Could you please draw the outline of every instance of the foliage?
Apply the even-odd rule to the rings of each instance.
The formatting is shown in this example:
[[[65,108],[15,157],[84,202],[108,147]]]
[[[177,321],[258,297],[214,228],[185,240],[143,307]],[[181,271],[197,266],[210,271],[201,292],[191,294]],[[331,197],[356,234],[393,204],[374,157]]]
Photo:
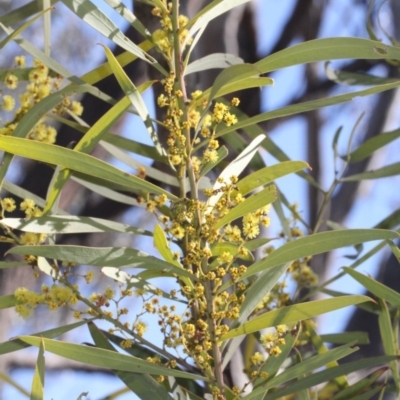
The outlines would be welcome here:
[[[193,61],[193,49],[211,20],[246,1],[215,0],[191,19],[179,13],[179,1],[149,0],[149,12],[160,21],[160,29],[151,33],[121,2],[109,1],[145,39],[140,45],[132,42],[90,0],[63,0],[64,4],[87,23],[127,51],[118,58],[105,46],[107,62],[79,79],[51,58],[48,42],[43,53],[18,35],[38,18],[47,16],[52,10],[39,10],[31,3],[11,15],[25,21],[17,31],[1,25],[7,35],[0,47],[13,40],[33,57],[33,66],[27,66],[24,56],[16,58],[14,67],[3,74],[2,109],[10,116],[0,129],[0,149],[5,151],[0,169],[1,184],[11,194],[1,199],[1,241],[12,244],[7,254],[23,256],[23,262],[3,261],[2,268],[15,268],[23,264],[32,266],[35,275],[50,275],[53,284],[41,286],[39,293],[23,287],[0,298],[0,308],[13,307],[22,318],[29,318],[39,306],[47,306],[50,312],[66,306],[80,322],[0,344],[2,355],[31,345],[39,348],[37,365],[32,384],[31,399],[43,399],[44,388],[45,352],[113,371],[131,391],[143,399],[202,398],[227,399],[273,399],[277,398],[364,399],[389,388],[399,393],[397,325],[400,294],[355,270],[360,262],[342,270],[368,289],[374,298],[330,292],[332,297],[308,301],[310,296],[326,289],[310,266],[312,256],[370,241],[382,241],[368,257],[387,244],[398,258],[399,250],[392,241],[400,237],[395,222],[386,229],[335,229],[324,232],[320,230],[324,212],[337,185],[348,181],[377,178],[399,174],[399,164],[344,178],[338,173],[328,192],[321,189],[308,172],[306,162],[289,160],[260,130],[257,124],[273,118],[305,112],[399,87],[400,81],[362,78],[369,88],[295,105],[249,117],[241,113],[238,91],[273,84],[264,74],[293,65],[346,58],[400,61],[400,48],[360,38],[332,38],[300,43],[250,65],[231,55],[215,54]],[[345,344],[330,350],[315,329],[311,318],[355,304],[379,314],[379,324],[386,356],[338,365],[338,361],[356,350],[353,333],[333,335],[328,340]],[[59,197],[69,178],[89,186],[95,193],[130,202],[148,213],[153,222],[152,231],[105,219],[70,215],[57,209]],[[46,199],[34,200],[5,180],[15,155],[45,163],[55,171]],[[295,172],[320,190],[324,198],[315,227],[305,224],[294,205],[288,204],[279,189],[279,178]],[[130,247],[88,247],[57,244],[57,235],[80,234],[89,232],[152,236],[158,257]],[[155,147],[149,148],[131,140],[115,141],[109,129],[127,112],[139,115]],[[70,96],[79,93],[91,93],[112,106],[93,127],[85,125],[82,105]],[[347,164],[361,160],[399,136],[397,130],[377,137],[342,157]],[[136,87],[122,66],[139,59],[151,65],[160,77]],[[70,125],[83,134],[81,140],[70,148],[58,146],[52,120]],[[187,84],[186,75],[211,68],[223,69],[211,87],[194,90]],[[86,324],[95,346],[55,341],[58,335]],[[163,93],[156,99],[164,120],[152,119],[141,94],[153,85],[161,85]],[[244,368],[242,386],[228,383],[229,364],[242,342]],[[95,88],[95,83],[113,73],[126,96],[114,100]],[[87,295],[85,286],[91,282],[98,269],[82,273],[78,265],[98,266],[110,283],[103,291]],[[135,176],[89,154],[98,146],[138,171]],[[281,239],[263,239],[273,205],[281,226]],[[155,345],[146,333],[149,317],[156,314],[164,342]],[[158,162],[149,168],[139,164],[124,151],[134,149]],[[262,148],[273,152],[281,162],[267,167],[257,151]],[[350,385],[348,374],[370,367],[368,376]],[[234,138],[239,129],[248,143],[234,155]],[[172,288],[168,294],[151,281],[159,277],[169,281]],[[142,302],[142,310],[136,313],[129,300],[135,294]],[[111,324],[108,331],[101,330],[95,322],[102,320]],[[350,76],[328,71],[339,83]],[[29,83],[17,99],[15,90],[26,80]],[[294,294],[286,288],[290,278],[296,286]],[[380,377],[386,370],[382,364],[390,367],[383,386]],[[284,217],[283,208],[291,214],[290,221]]]

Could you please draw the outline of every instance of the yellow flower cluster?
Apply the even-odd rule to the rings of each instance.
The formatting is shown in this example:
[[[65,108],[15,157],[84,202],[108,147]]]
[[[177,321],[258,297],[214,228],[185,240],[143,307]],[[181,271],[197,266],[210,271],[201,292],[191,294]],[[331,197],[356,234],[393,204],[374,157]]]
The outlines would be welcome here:
[[[38,60],[33,60],[33,66],[28,75],[28,83],[24,92],[19,95],[19,108],[15,109],[17,102],[17,95],[3,94],[0,100],[0,106],[4,111],[9,112],[15,111],[13,117],[0,128],[0,135],[12,135],[22,117],[36,104],[48,96],[53,92],[59,90],[61,86],[62,78],[59,76],[52,77],[49,73],[49,69],[45,64]],[[51,144],[55,142],[57,133],[54,127],[50,126],[44,122],[44,118],[40,118],[27,137],[31,139]],[[60,114],[69,111],[78,116],[82,115],[83,107],[79,102],[64,98],[63,102],[56,107],[53,111]],[[18,77],[12,73],[6,76],[3,84],[5,88],[13,91],[18,88],[19,82]],[[19,56],[15,58],[15,68],[20,68],[24,67],[26,62],[24,56]]]
[[[55,285],[50,286],[42,285],[41,289],[41,293],[30,291],[26,288],[22,287],[18,288],[14,293],[16,299],[18,303],[15,309],[16,311],[21,317],[26,318],[30,316],[35,308],[39,305],[47,305],[50,310],[57,310],[59,307],[66,306],[70,307],[76,304],[78,300],[73,291],[67,287]]]
[[[174,44],[173,25],[171,17],[172,9],[172,3],[167,4],[164,0],[160,5],[164,6],[162,8],[158,7],[153,7],[152,14],[160,19],[160,23],[162,28],[155,31],[152,36],[154,41],[165,56],[169,59],[172,54]],[[193,38],[186,39],[189,32],[186,26],[188,22],[188,18],[183,15],[179,15],[177,23],[179,32],[178,35],[181,46],[184,44],[185,40],[187,45],[191,44]]]

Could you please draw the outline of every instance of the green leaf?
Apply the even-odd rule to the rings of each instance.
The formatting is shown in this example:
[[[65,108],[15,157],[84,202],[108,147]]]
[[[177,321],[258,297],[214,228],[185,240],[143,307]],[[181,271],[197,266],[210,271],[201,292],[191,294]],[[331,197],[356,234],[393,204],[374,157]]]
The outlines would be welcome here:
[[[106,134],[103,138],[103,140],[111,144],[124,150],[138,154],[142,156],[147,157],[155,161],[161,161],[165,162],[166,158],[161,156],[153,146],[147,145],[118,135],[110,134]]]
[[[180,268],[182,268],[182,266],[174,255],[170,248],[164,232],[160,225],[156,224],[155,228],[154,229],[154,244],[156,248],[164,259],[166,261]]]
[[[220,190],[224,185],[218,181],[220,180],[223,182],[229,182],[232,176],[239,176],[248,165],[256,153],[261,142],[266,138],[263,134],[256,137],[232,162],[222,171],[213,187],[213,190],[218,192],[209,198],[207,202],[207,206],[211,209],[218,201],[221,197],[223,193],[218,193],[219,188]]]
[[[14,261],[16,262],[10,262],[4,261],[6,262],[0,262],[0,269],[12,268],[17,267],[24,266],[24,267],[29,265],[22,262]]]
[[[0,371],[0,380],[7,384],[11,386],[17,391],[21,394],[28,398],[30,397],[30,393],[14,380],[7,374]]]
[[[287,67],[302,64],[321,61],[326,61],[338,59],[389,59],[400,60],[400,49],[393,46],[388,46],[380,42],[361,38],[347,37],[337,37],[333,38],[325,38],[308,41],[295,45],[268,56],[254,64],[260,69],[262,73],[266,73]],[[385,52],[378,52],[382,50]]]
[[[235,244],[227,242],[222,242],[218,243],[214,243],[210,245],[210,249],[213,257],[216,257],[221,255],[225,252],[226,252],[230,253],[233,257],[237,257],[244,260],[250,261],[254,261],[254,259],[253,255],[249,252],[244,256],[240,254],[239,253],[239,246]],[[246,242],[245,248],[249,250]]]
[[[185,75],[188,75],[192,73],[199,72],[206,70],[213,69],[223,69],[233,65],[241,64],[245,61],[241,58],[231,54],[219,53],[214,53],[198,59],[194,61],[187,66],[185,70]]]
[[[362,86],[382,84],[394,82],[396,80],[392,78],[384,78],[367,74],[361,73],[357,73],[345,71],[335,70],[329,67],[329,61],[325,65],[325,71],[328,79],[332,80],[336,83],[344,85],[364,85]]]
[[[1,220],[1,223],[13,229],[17,229],[26,232],[53,234],[99,233],[106,232],[113,232],[126,233],[140,235],[152,236],[152,233],[141,228],[137,228],[124,224],[104,219],[87,217],[69,216],[63,216],[56,215],[51,216],[32,218],[5,218]]]
[[[89,0],[61,0],[68,8],[89,25],[106,37],[122,48],[128,51],[144,61],[155,67],[159,71],[166,77],[167,73],[156,60],[144,51],[127,37],[122,32],[104,13]]]
[[[317,233],[312,235],[300,238],[286,244],[275,250],[265,258],[260,260],[249,267],[247,271],[242,275],[241,280],[269,268],[305,257],[323,253],[336,249],[361,243],[377,240],[398,238],[400,235],[393,231],[373,229],[349,229],[347,230],[341,230]]]
[[[234,326],[242,323],[246,321],[249,316],[264,297],[268,294],[278,281],[284,274],[289,267],[290,263],[285,264],[274,267],[262,272],[246,291],[245,299],[241,306],[239,319],[237,321]]]
[[[78,152],[88,153],[94,149],[101,139],[130,106],[130,102],[128,98],[124,97],[101,117],[85,134],[76,145],[73,151]],[[72,170],[62,169],[56,176],[48,192],[47,199],[47,203],[43,213],[47,214],[52,208],[60,194],[63,187],[72,174]]]
[[[322,108],[328,106],[347,102],[357,97],[362,97],[382,92],[387,90],[394,89],[400,86],[400,81],[388,84],[378,85],[371,88],[353,92],[310,101],[283,107],[279,109],[267,112],[242,120],[242,119],[236,124],[230,127],[221,128],[217,133],[215,137],[220,137],[230,132],[273,119],[297,114]]]
[[[185,42],[192,37],[195,33],[199,31],[206,27],[209,22],[218,17],[218,16],[227,12],[231,9],[247,2],[251,0],[215,0],[209,4],[201,9],[190,21],[188,25],[190,28],[186,38]]]
[[[218,90],[214,96],[214,98],[218,98],[234,92],[235,92],[252,88],[261,88],[265,86],[273,85],[274,83],[273,78],[263,77],[258,77],[254,78],[250,77],[243,80],[237,81],[233,81],[225,85]],[[208,90],[204,92],[205,97],[208,93]]]
[[[345,182],[365,180],[375,179],[389,177],[394,176],[400,174],[400,162],[398,162],[378,169],[376,170],[368,171],[350,176],[340,179],[340,182]]]
[[[266,188],[257,193],[256,193],[237,205],[232,209],[214,225],[216,230],[227,224],[247,214],[255,211],[275,201],[277,197],[276,187],[275,185],[271,185]]]
[[[347,267],[343,267],[344,271],[356,280],[362,285],[369,291],[378,298],[385,300],[396,307],[400,308],[400,294],[387,286],[380,283],[374,279],[362,274],[358,272],[353,269]]]
[[[110,50],[105,46],[103,46],[111,68],[122,89],[138,113],[141,119],[144,123],[151,139],[153,142],[156,149],[161,156],[166,157],[166,152],[159,140],[158,135],[151,120],[150,116],[145,103],[140,93],[127,75]]]
[[[104,162],[89,155],[58,146],[19,138],[2,136],[0,139],[0,149],[24,157],[60,166],[76,171],[123,185],[130,191],[136,190],[159,194],[164,194],[172,199],[177,198],[170,193],[150,183],[135,176],[126,173]]]
[[[381,309],[378,319],[379,324],[379,328],[382,340],[385,355],[397,355],[398,353],[397,335],[394,337],[394,331],[391,319],[387,305],[384,300],[378,299],[378,302]],[[394,383],[396,387],[398,393],[400,388],[399,387],[399,373],[398,368],[397,361],[390,362],[390,367],[392,374]]]
[[[110,7],[111,7],[119,14],[133,27],[143,36],[149,39],[151,38],[151,34],[149,31],[132,12],[129,8],[124,5],[121,1],[117,0],[105,0]]]
[[[44,350],[45,352],[44,343],[43,337],[40,342],[39,348],[39,352],[34,375],[32,383],[31,391],[30,400],[43,400],[44,393],[45,373],[45,363]]]
[[[59,245],[44,245],[42,246],[20,246],[10,249],[8,253],[13,254],[27,254],[77,263],[103,267],[105,266],[118,267],[125,267],[149,269],[159,271],[162,275],[163,271],[191,277],[193,278],[193,275],[182,269],[174,265],[138,250],[123,247],[119,248],[115,247],[92,247]]]
[[[393,241],[389,240],[387,241],[391,249],[393,254],[398,262],[400,263],[400,249]]]
[[[32,18],[10,34],[4,39],[0,42],[0,49],[1,49],[6,45],[17,37],[33,23],[39,19],[46,13],[50,11],[49,9],[43,10],[43,8],[42,8],[41,12],[36,16]],[[4,21],[8,24],[10,23],[7,21],[8,22]],[[1,21],[0,25],[2,25]]]
[[[266,167],[256,171],[242,178],[236,185],[243,196],[259,187],[267,184],[279,178],[287,175],[293,173],[297,172],[305,168],[309,168],[309,166],[306,162],[300,161],[287,161],[271,166]]]
[[[362,379],[350,386],[346,388],[340,390],[337,394],[333,396],[331,400],[344,400],[353,399],[353,395],[354,396],[364,391],[369,388],[387,371],[387,367],[383,367],[373,372],[366,377]],[[372,397],[368,397],[365,399],[369,399]]]
[[[31,336],[36,336],[40,338],[42,337],[51,339],[62,335],[72,330],[88,323],[85,319],[84,321],[80,321],[75,323],[66,325],[48,330],[36,333]],[[12,339],[7,341],[0,344],[0,355],[9,353],[30,347],[30,345],[24,342],[19,339]]]
[[[370,344],[368,333],[360,331],[356,331],[354,332],[349,332],[329,334],[324,334],[320,335],[321,339],[326,343],[339,344],[343,344],[352,342],[356,342],[361,345]]]
[[[284,371],[275,377],[269,380],[266,384],[256,388],[248,395],[243,398],[244,400],[265,398],[260,396],[271,388],[273,388],[309,373],[314,370],[323,367],[330,362],[338,360],[358,350],[358,348],[351,348],[351,344],[348,344],[329,351],[323,354],[319,354],[309,358],[302,362],[298,363]],[[289,386],[293,384],[292,382]]]
[[[372,301],[372,299],[366,296],[342,296],[340,297],[320,300],[297,304],[276,309],[256,317],[249,321],[244,323],[240,327],[231,330],[220,338],[223,341],[228,340],[237,336],[244,335],[264,329],[282,324],[288,324],[312,318],[319,315],[353,305],[368,301]]]
[[[158,383],[157,381],[147,374],[141,374],[130,372],[124,372],[116,370],[115,372],[118,377],[124,382],[127,387],[141,399],[168,400],[172,400],[165,388]],[[91,335],[96,346],[103,349],[116,352],[115,348],[110,343],[107,339],[94,323],[89,323],[88,326]]]
[[[256,76],[260,75],[260,71],[254,65],[248,64],[239,64],[237,65],[233,65],[225,69],[219,74],[215,80],[211,89],[210,94],[208,99],[209,103],[214,99],[223,88],[230,84]]]
[[[188,373],[166,368],[134,357],[112,351],[64,342],[57,341],[49,339],[42,339],[47,351],[58,355],[62,357],[86,364],[121,371],[134,372],[144,374],[174,376],[189,379],[203,380],[207,381],[208,379],[200,375],[195,375]],[[31,345],[38,347],[40,346],[41,338],[37,338],[32,336],[20,336],[19,339]]]
[[[14,295],[7,295],[5,296],[1,296],[0,299],[0,309],[3,309],[13,307],[17,305],[17,301]]]
[[[0,23],[4,23],[8,25],[13,25],[22,21],[43,10],[44,6],[43,4],[43,0],[35,0],[26,4],[7,13],[0,16]],[[51,5],[53,5],[59,1],[57,0],[50,0]]]
[[[315,373],[302,379],[302,380],[292,383],[284,388],[270,394],[266,398],[266,400],[273,400],[278,399],[292,393],[294,393],[305,388],[309,388],[328,381],[340,376],[349,374],[356,371],[368,368],[371,368],[381,364],[395,360],[398,357],[388,356],[365,358],[358,361],[340,365],[339,366]],[[244,398],[247,400],[247,397]]]

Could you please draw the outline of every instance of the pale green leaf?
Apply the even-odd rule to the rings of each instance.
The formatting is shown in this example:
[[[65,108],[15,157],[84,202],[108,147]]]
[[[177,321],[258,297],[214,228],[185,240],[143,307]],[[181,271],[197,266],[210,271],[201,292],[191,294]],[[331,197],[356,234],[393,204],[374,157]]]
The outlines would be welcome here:
[[[394,82],[396,80],[392,78],[384,78],[367,74],[336,70],[329,67],[329,61],[325,65],[325,71],[327,78],[339,84],[346,85],[374,85]]]
[[[365,390],[371,387],[386,371],[386,366],[373,372],[366,377],[362,379],[350,386],[346,388],[341,389],[337,394],[333,396],[331,400],[344,400],[353,399],[353,397],[359,393],[361,393]],[[369,399],[373,397],[368,397],[365,399]]]
[[[309,166],[306,162],[300,161],[286,161],[278,164],[266,167],[258,170],[242,178],[236,185],[243,196],[261,186],[263,186],[279,178],[287,175],[293,173],[297,172],[305,168],[309,168]]]
[[[132,175],[126,173],[104,162],[89,155],[65,148],[57,146],[14,137],[3,137],[0,137],[0,149],[9,152],[13,154],[56,165],[62,166],[66,168],[123,185],[128,191],[136,190],[159,194],[164,194],[173,199],[177,197],[170,193],[144,180]]]
[[[44,7],[44,3],[43,0],[34,0],[18,8],[14,9],[8,13],[4,14],[0,16],[0,22],[9,25],[14,25],[15,23],[19,23],[37,13],[42,11]],[[50,0],[52,6],[60,0]]]
[[[219,179],[223,182],[230,182],[230,178],[233,176],[239,176],[247,166],[256,153],[261,142],[265,139],[265,135],[261,134],[256,138],[222,171],[214,185],[213,190],[217,192],[217,193],[209,198],[207,202],[207,206],[211,209],[218,201],[221,197],[223,193],[222,192],[218,193],[219,190],[223,187],[223,183],[218,182]]]
[[[239,325],[246,321],[249,316],[254,310],[264,297],[268,294],[278,281],[284,274],[288,268],[289,268],[290,264],[284,264],[269,269],[261,273],[257,278],[246,291],[245,299],[241,306],[239,319],[237,321],[234,326]]]
[[[241,277],[243,279],[269,268],[305,257],[323,253],[340,248],[370,241],[388,239],[394,239],[400,236],[397,232],[387,230],[373,229],[350,229],[346,230],[341,230],[317,233],[309,236],[299,238],[282,246],[274,251],[266,257],[258,261],[248,268],[247,272]]]
[[[89,153],[109,130],[130,106],[130,102],[128,98],[124,97],[101,117],[84,135],[75,146],[73,151],[78,152]],[[72,174],[72,171],[67,169],[63,169],[58,172],[49,188],[47,198],[47,203],[43,213],[47,214],[53,207],[60,194],[62,189]]]
[[[326,61],[338,59],[389,59],[400,60],[400,49],[396,47],[386,45],[380,42],[361,38],[347,37],[337,37],[333,38],[325,38],[308,41],[290,47],[268,56],[254,64],[264,73],[295,65],[321,61]],[[385,52],[378,52],[382,50]]]
[[[45,352],[44,343],[44,338],[40,342],[38,358],[36,364],[35,371],[32,383],[31,390],[30,400],[43,400],[44,393],[45,375],[45,363],[44,350]]]
[[[208,379],[200,375],[195,375],[188,373],[166,368],[125,354],[120,354],[116,352],[87,346],[64,342],[57,341],[49,339],[43,339],[46,351],[56,354],[62,357],[86,364],[114,370],[140,373],[145,374],[172,376],[190,379],[203,380],[207,381]],[[31,345],[38,347],[40,346],[41,338],[30,336],[20,336],[19,339]]]
[[[213,69],[223,69],[228,67],[232,65],[241,64],[245,61],[241,58],[231,54],[219,53],[214,53],[198,59],[194,61],[187,66],[185,70],[185,75],[206,70]]]
[[[182,267],[180,263],[170,248],[166,237],[164,231],[159,224],[156,224],[154,231],[154,245],[164,259],[166,261],[182,269]]]
[[[386,302],[380,299],[378,301],[381,310],[380,311],[378,319],[380,333],[382,341],[384,352],[387,355],[398,355],[398,347],[397,342],[398,338],[394,336],[394,329]],[[392,374],[394,383],[398,393],[399,389],[399,373],[398,368],[397,361],[393,361],[390,363],[390,367]]]
[[[189,23],[190,28],[186,39],[184,44],[197,32],[202,29],[206,27],[209,22],[218,17],[218,16],[227,12],[233,8],[250,1],[251,0],[215,0],[204,7],[193,17]]]
[[[242,398],[247,400],[252,399],[259,399],[261,395],[271,388],[276,387],[300,377],[324,366],[329,363],[340,359],[358,350],[358,348],[351,347],[351,343],[343,346],[333,349],[323,354],[318,354],[302,362],[296,364],[269,380],[266,384],[254,389],[252,393]]]
[[[124,224],[104,219],[98,218],[71,216],[63,216],[56,215],[51,216],[32,218],[5,218],[1,220],[1,223],[11,228],[20,230],[26,232],[53,234],[99,233],[104,232],[112,232],[127,233],[131,234],[152,236],[152,233],[141,228],[137,228]]]
[[[237,81],[233,81],[225,85],[218,90],[214,96],[214,98],[218,98],[226,95],[231,93],[253,88],[261,88],[265,86],[273,85],[275,81],[271,78],[265,77],[250,77],[243,80]],[[208,90],[203,93],[205,97],[209,92]],[[236,109],[235,112],[236,115]]]
[[[341,182],[348,182],[353,181],[368,180],[389,177],[394,176],[400,174],[400,162],[398,162],[375,170],[363,172],[358,174],[353,175],[340,179]]]
[[[22,25],[16,30],[11,33],[4,39],[0,42],[0,49],[1,49],[6,45],[17,37],[33,23],[39,19],[46,13],[50,12],[50,10],[48,9],[43,10],[43,7],[41,11],[38,15],[37,15]],[[0,21],[0,25],[2,25],[3,30],[7,31],[5,30],[7,29]],[[5,23],[9,24],[6,20]]]
[[[276,187],[275,185],[271,185],[266,188],[257,193],[256,193],[237,205],[232,209],[214,225],[216,230],[227,224],[245,215],[255,211],[275,201],[277,197]]]
[[[317,372],[302,379],[286,386],[286,387],[268,395],[265,399],[268,400],[272,400],[279,399],[292,393],[295,393],[305,388],[309,388],[331,380],[337,377],[368,368],[370,368],[395,360],[397,357],[387,356],[383,356],[381,357],[363,358],[362,360],[340,365],[336,367]],[[268,386],[274,381],[272,380],[265,386]],[[249,398],[245,397],[246,400]]]
[[[355,332],[349,332],[329,334],[324,334],[320,335],[321,339],[326,343],[339,344],[344,344],[352,342],[355,342],[362,345],[370,343],[367,332],[357,331]]]
[[[45,274],[49,276],[54,280],[59,279],[62,277],[58,270],[51,265],[50,264],[44,257],[38,257],[37,262],[38,269]]]
[[[144,61],[155,67],[158,70],[165,75],[167,75],[167,73],[156,60],[144,51],[127,37],[123,33],[104,13],[89,0],[61,0],[68,8],[89,25],[106,37],[122,48],[128,51]]]
[[[13,307],[16,305],[17,305],[17,301],[14,295],[8,295],[4,296],[1,296],[0,299],[0,309],[3,309]]]
[[[92,247],[59,245],[43,245],[41,246],[20,246],[10,249],[7,253],[14,254],[27,254],[55,259],[63,261],[102,267],[106,266],[140,268],[154,270],[161,272],[168,272],[186,276],[193,277],[193,275],[182,269],[174,265],[138,250],[122,247]]]
[[[208,100],[210,102],[216,97],[223,88],[230,84],[235,83],[241,80],[245,80],[245,79],[258,76],[261,72],[254,65],[248,64],[239,64],[237,65],[233,65],[225,69],[219,74],[215,80],[211,89],[210,94]]]
[[[344,271],[356,280],[375,296],[381,299],[385,300],[396,307],[400,308],[400,294],[387,286],[379,282],[372,278],[352,269],[347,267],[343,267]]]
[[[354,296],[343,296],[335,298],[326,299],[293,305],[284,307],[270,311],[258,316],[236,328],[231,330],[220,338],[224,341],[239,336],[259,331],[266,328],[284,324],[294,323],[300,321],[312,318],[319,315],[353,305],[373,300],[366,296]]]
[[[145,400],[149,399],[160,400],[172,400],[165,388],[159,384],[156,380],[147,374],[140,374],[132,372],[125,372],[116,370],[115,372],[118,377],[124,382],[127,387],[141,399]],[[94,323],[89,323],[88,326],[95,345],[99,348],[111,351],[116,351],[107,339]]]
[[[15,390],[24,396],[28,398],[30,397],[30,393],[27,390],[14,380],[7,374],[0,371],[0,380],[14,388]]]
[[[400,249],[393,241],[389,240],[388,239],[388,243],[391,249],[394,256],[399,263],[400,263]]]
[[[150,137],[153,142],[155,147],[160,155],[164,157],[167,155],[159,140],[158,135],[155,129],[144,101],[140,93],[125,72],[114,56],[110,49],[103,45],[111,68],[119,84],[126,95],[138,113],[141,119],[145,125]]]
[[[144,37],[151,38],[151,34],[147,28],[141,23],[128,7],[125,6],[121,1],[117,0],[105,0],[107,4],[115,10],[119,14],[133,27]]]
[[[48,330],[36,333],[31,336],[43,337],[51,339],[62,335],[72,330],[88,323],[88,320],[81,321]],[[19,339],[12,339],[7,341],[0,344],[0,355],[9,353],[30,347],[30,345],[24,342]]]
[[[106,198],[125,204],[145,208],[145,203],[139,203],[136,198],[120,193],[105,186],[101,186],[83,179],[80,179],[73,175],[71,179],[90,190]]]
[[[350,101],[357,97],[362,97],[394,89],[400,86],[400,81],[388,84],[378,85],[371,88],[353,92],[315,100],[308,101],[303,103],[286,106],[279,109],[259,114],[253,117],[241,120],[236,124],[230,127],[221,128],[221,129],[217,131],[216,137],[222,136],[230,132],[273,119],[284,117],[318,109],[332,105],[339,104]]]
[[[237,257],[244,260],[250,261],[254,261],[254,258],[250,251],[245,255],[241,255],[239,252],[239,246],[235,244],[227,242],[218,242],[210,245],[210,249],[212,253],[212,256],[215,257],[219,256],[226,252],[231,254],[233,257]],[[245,248],[248,249],[247,244],[246,242]]]
[[[11,262],[3,261],[5,262],[0,262],[0,269],[13,268],[22,266],[24,267],[29,265],[23,262],[17,261],[9,261]]]

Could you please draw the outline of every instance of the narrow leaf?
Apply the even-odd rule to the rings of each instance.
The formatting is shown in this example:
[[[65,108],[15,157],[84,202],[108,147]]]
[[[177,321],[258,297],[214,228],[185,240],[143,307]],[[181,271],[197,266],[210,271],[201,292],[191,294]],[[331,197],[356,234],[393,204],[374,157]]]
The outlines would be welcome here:
[[[282,324],[294,323],[299,321],[306,320],[325,313],[368,301],[372,301],[372,299],[366,296],[342,296],[340,297],[320,300],[297,304],[270,311],[258,316],[247,322],[243,323],[240,327],[231,330],[220,338],[223,341],[237,336],[244,335],[264,329]]]
[[[56,165],[60,165],[66,168],[123,185],[129,190],[133,189],[158,194],[164,194],[171,198],[177,198],[174,195],[150,183],[135,176],[126,173],[104,162],[89,155],[81,153],[54,145],[47,144],[19,138],[2,136],[0,139],[0,149],[11,153],[17,155]]]
[[[154,270],[161,272],[168,272],[191,277],[193,278],[193,275],[182,269],[174,265],[138,250],[123,247],[119,248],[107,247],[91,247],[60,245],[45,245],[41,246],[23,246],[15,247],[9,250],[9,254],[29,254],[37,256],[45,257],[82,264],[102,267],[106,266],[140,268]]]
[[[35,371],[32,383],[31,391],[30,400],[43,400],[44,396],[45,371],[44,342],[44,338],[40,342],[38,358],[36,364]]]
[[[141,374],[130,372],[125,372],[116,370],[115,373],[125,384],[130,390],[142,399],[167,400],[172,400],[165,388],[158,383],[157,381],[147,374]],[[94,323],[89,323],[88,325],[90,333],[96,346],[103,349],[116,352],[115,348],[111,344]]]
[[[348,182],[353,181],[368,180],[389,177],[394,176],[400,174],[400,162],[398,162],[378,169],[376,170],[368,171],[361,173],[353,175],[340,179],[341,182]]]
[[[217,181],[222,180],[224,182],[229,182],[230,177],[235,176],[239,176],[243,170],[247,167],[249,163],[256,153],[261,142],[265,139],[265,135],[262,134],[257,137],[225,168],[219,176],[213,188],[213,189],[217,191],[224,185]],[[222,192],[216,194],[209,198],[207,205],[211,208],[215,205],[222,196]]]
[[[63,216],[56,215],[51,216],[32,218],[5,218],[1,220],[1,223],[13,229],[17,229],[26,232],[53,234],[65,234],[88,233],[96,233],[113,232],[126,233],[138,235],[144,235],[151,236],[152,233],[141,228],[137,228],[124,224],[99,218],[71,216]]]
[[[155,59],[145,52],[128,38],[122,32],[104,13],[89,0],[62,0],[63,3],[73,12],[79,17],[103,35],[108,38],[119,46],[133,54],[147,63],[148,63],[156,68],[165,75],[167,75],[166,71],[161,67]]]
[[[87,364],[114,370],[140,373],[145,374],[172,376],[180,377],[190,379],[203,380],[208,381],[205,377],[167,368],[130,356],[112,351],[64,342],[57,341],[49,339],[43,339],[31,336],[20,336],[19,339],[33,346],[39,347],[42,339],[47,351],[58,355],[62,357]]]
[[[374,279],[362,274],[359,272],[347,267],[343,267],[344,271],[356,280],[362,285],[369,291],[378,298],[385,300],[396,307],[400,308],[400,294],[387,286],[379,282]]]
[[[104,47],[108,61],[113,72],[117,79],[120,86],[138,113],[141,119],[144,123],[152,141],[159,154],[164,157],[167,155],[159,140],[158,135],[151,120],[150,116],[145,103],[140,93],[124,71],[111,51],[105,45]]]
[[[251,265],[241,279],[243,279],[269,268],[305,257],[323,253],[339,248],[350,246],[360,243],[377,240],[398,238],[399,234],[393,231],[373,229],[351,229],[347,230],[341,230],[317,233],[309,236],[300,238],[288,243],[277,249],[263,259]]]
[[[271,185],[266,188],[255,194],[249,197],[244,201],[236,206],[232,209],[223,217],[215,224],[215,228],[218,229],[227,224],[247,214],[255,211],[274,202],[277,198],[276,185]]]
[[[0,299],[0,309],[3,309],[13,307],[17,305],[17,301],[14,295],[7,295],[5,296],[1,296]]]
[[[293,173],[297,172],[305,168],[309,168],[309,166],[306,162],[300,161],[287,161],[275,165],[266,167],[256,171],[246,176],[242,179],[236,184],[241,194],[244,195],[261,186],[263,186],[279,178],[287,175]]]
[[[194,61],[187,66],[185,70],[185,75],[206,70],[213,69],[223,69],[233,65],[241,64],[245,61],[241,58],[231,54],[219,53],[214,53],[198,59]]]

